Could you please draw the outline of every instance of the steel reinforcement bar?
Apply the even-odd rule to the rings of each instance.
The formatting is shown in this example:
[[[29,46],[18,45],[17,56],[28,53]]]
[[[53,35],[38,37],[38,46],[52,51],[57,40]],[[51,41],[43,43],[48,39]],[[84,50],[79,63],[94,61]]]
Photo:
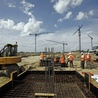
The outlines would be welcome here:
[[[24,80],[14,82],[17,84],[17,85],[11,89],[2,96],[2,98],[39,98],[41,97],[36,97],[35,94],[36,93],[54,94],[56,96],[52,97],[44,97],[47,98],[96,98],[84,85],[75,75],[50,75],[45,76],[45,74],[40,74],[36,73],[38,74],[30,74],[23,79]],[[43,96],[42,98],[44,98]]]

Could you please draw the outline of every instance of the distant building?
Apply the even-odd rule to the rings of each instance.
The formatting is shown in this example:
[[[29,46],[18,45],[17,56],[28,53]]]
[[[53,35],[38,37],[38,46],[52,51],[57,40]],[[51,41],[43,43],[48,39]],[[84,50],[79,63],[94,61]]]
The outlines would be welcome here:
[[[50,47],[48,47],[48,51],[50,54]]]
[[[45,47],[45,52],[48,53],[46,52],[51,53],[49,52],[53,53],[54,51],[54,47]]]
[[[51,52],[54,53],[54,47],[51,47]]]
[[[45,47],[45,53],[49,52],[47,51],[47,47]]]

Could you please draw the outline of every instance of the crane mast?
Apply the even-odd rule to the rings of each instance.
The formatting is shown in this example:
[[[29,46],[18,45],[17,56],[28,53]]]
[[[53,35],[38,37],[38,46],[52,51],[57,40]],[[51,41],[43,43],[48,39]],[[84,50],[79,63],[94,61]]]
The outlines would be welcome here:
[[[35,37],[35,54],[37,51],[37,36],[44,34],[50,33],[48,32],[41,32],[41,33],[29,34],[30,35],[34,35]]]
[[[88,33],[88,35],[91,39],[91,49],[93,49],[93,39]]]
[[[81,52],[81,30],[79,29],[81,29],[83,25],[79,26],[79,27],[73,35],[78,32],[79,40],[79,52]]]

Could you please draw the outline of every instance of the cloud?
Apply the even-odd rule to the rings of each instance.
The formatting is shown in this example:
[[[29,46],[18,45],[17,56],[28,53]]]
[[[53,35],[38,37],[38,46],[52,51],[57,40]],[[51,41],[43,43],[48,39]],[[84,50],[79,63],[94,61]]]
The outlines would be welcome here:
[[[80,4],[84,1],[82,0],[58,0],[56,1],[55,2],[55,3],[53,7],[57,13],[62,14],[65,12],[66,12],[71,8],[73,8],[77,6],[82,5]]]
[[[68,19],[72,16],[72,12],[71,11],[69,12],[65,15],[64,19]]]
[[[27,0],[22,0],[21,5],[22,3],[22,9],[23,13],[24,13],[29,16],[31,17],[29,18],[27,23],[25,23],[25,26],[24,24],[23,29],[21,33],[22,37],[23,35],[27,35],[31,33],[33,34],[34,32],[34,35],[36,31],[38,33],[43,31],[43,28],[42,30],[41,26],[43,23],[43,21],[37,21],[35,17],[32,13],[31,11],[32,9],[35,5],[28,2],[25,1]]]
[[[4,19],[0,19],[0,28],[8,29],[12,29],[14,25],[14,21],[9,19],[5,20]]]
[[[40,21],[36,20],[35,16],[32,14],[30,10],[34,7],[34,5],[25,1],[26,0],[22,0],[21,4],[23,5],[23,10],[22,8],[23,13],[24,13],[29,16],[30,16],[27,22],[22,22],[16,23],[12,20],[10,19],[4,20],[6,19],[0,19],[0,28],[11,30],[18,31],[20,31],[21,35],[20,33],[21,36],[25,35],[29,35],[30,33],[34,34],[33,33],[35,34],[36,31],[38,33],[43,31],[43,28],[42,30],[41,26],[43,23],[43,21]]]
[[[94,14],[94,10],[90,10],[88,14],[91,16],[95,15]]]
[[[10,0],[2,0],[4,3],[6,5],[10,8],[16,8],[15,2]]]
[[[63,20],[63,18],[60,18],[59,20],[58,18],[58,22],[62,22]]]
[[[20,3],[22,4],[22,8],[23,12],[29,16],[33,17],[31,16],[33,16],[30,10],[36,5],[29,3],[24,0],[22,0]]]
[[[87,13],[88,12],[84,12],[80,11],[76,17],[76,20],[81,20],[86,18],[87,19],[91,16],[95,15],[94,14],[94,12],[95,11],[91,10]]]
[[[84,1],[82,0],[72,0],[71,5],[74,7],[81,5],[81,3]]]
[[[56,0],[52,0],[49,2],[54,2]]]
[[[85,18],[88,18],[87,13],[83,13],[81,10],[81,13],[80,11],[76,17],[76,20],[81,20]]]
[[[21,22],[23,21],[16,23],[12,20],[10,19],[4,20],[6,19],[0,19],[0,29],[4,28],[2,29],[12,30],[20,32],[20,35],[23,36],[29,35],[30,33],[35,34],[37,31],[37,33],[45,31],[43,30],[45,29],[41,28],[41,26],[43,23],[43,21],[40,21],[36,20],[35,16],[32,14],[30,10],[34,7],[34,5],[25,1],[26,0],[22,0],[21,3],[23,6],[22,5],[23,9],[22,8],[23,13],[24,13],[29,16],[30,16],[27,21],[28,22]]]
[[[70,19],[72,15],[72,12],[70,11],[62,18],[58,19],[58,22],[61,22],[67,19]]]
[[[9,43],[15,43],[17,41],[19,46],[18,49],[18,51],[28,51],[26,52],[34,51],[35,41],[34,36],[23,36],[24,35],[29,35],[31,33],[33,34],[38,33],[44,31],[43,27],[42,29],[43,21],[37,20],[35,16],[34,16],[32,12],[33,12],[33,8],[36,6],[33,4],[28,3],[28,0],[22,0],[21,3],[22,12],[27,16],[27,20],[25,17],[25,21],[21,21],[17,23],[14,20],[10,19],[0,19],[0,40],[1,40],[0,44],[6,45],[4,44]],[[37,51],[44,51],[44,48],[47,47],[54,47],[55,52],[56,51],[61,51],[61,53],[63,49],[63,45],[61,44],[48,42],[44,40],[47,39],[63,42],[63,41],[69,44],[66,46],[65,47],[65,51],[69,51],[78,50],[79,48],[79,42],[78,33],[73,36],[72,35],[77,29],[76,27],[64,28],[62,28],[66,30],[62,31],[58,26],[58,25],[54,23],[54,27],[57,27],[59,29],[57,29],[55,28],[55,33],[50,34],[44,34],[37,37]],[[82,24],[84,25],[82,29],[81,30],[81,44],[82,44],[81,48],[86,50],[90,48],[90,40],[88,36],[87,37],[87,32],[94,32],[90,35],[94,38],[94,45],[97,45],[98,43],[97,39],[98,31],[97,29],[98,21],[97,19],[90,19],[90,24],[86,24],[88,25]],[[69,12],[70,8],[73,8],[81,4],[81,3],[78,2],[81,0],[75,1],[78,3],[68,3],[66,7],[64,7],[68,9],[67,10],[63,9],[66,10],[62,12],[62,16],[64,16],[65,17],[61,17],[60,20],[63,21],[71,18],[73,13],[70,10]],[[91,15],[91,18],[94,14],[94,12],[95,11],[91,10],[87,12],[80,11],[82,12],[84,16],[86,15],[88,16],[80,19],[82,19],[89,18]],[[66,0],[67,3],[69,1],[72,2],[75,0]],[[53,0],[53,2],[56,2],[55,5],[59,0]],[[65,0],[61,0],[63,1]],[[20,36],[21,34],[22,36]],[[78,13],[77,14],[78,16]]]
[[[16,6],[14,4],[10,3],[6,4],[9,6],[7,7],[15,8]]]
[[[36,31],[38,33],[42,31],[41,27],[40,27],[43,22],[41,21],[34,21],[33,18],[29,18],[28,22],[25,24],[21,33],[21,35],[29,35],[30,33],[34,34],[33,33],[35,34]]]
[[[61,14],[68,10],[68,6],[70,2],[70,0],[66,0],[68,1],[66,3],[65,0],[58,0],[60,1],[56,2],[57,3],[53,6],[56,12],[60,14]]]
[[[9,19],[5,20],[6,19],[0,19],[0,28],[8,29],[9,30],[13,30],[22,31],[25,23],[24,22],[20,22],[16,24],[15,23],[13,20]]]
[[[54,24],[54,27],[57,28],[57,26],[58,25]]]
[[[20,37],[20,36],[16,34],[17,32],[16,33],[17,29],[20,32],[24,31],[24,35],[28,34],[28,32],[36,33],[33,30],[35,29],[35,31],[37,30],[41,30],[40,26],[42,24],[39,22],[40,23],[35,23],[39,21],[34,21],[31,19],[33,18],[29,19],[28,20],[26,23],[22,22],[20,22],[16,24],[15,24],[14,20],[13,22],[6,22],[10,24],[11,23],[13,24],[13,26],[9,25],[10,26],[6,25],[9,27],[6,27],[6,28],[10,27],[9,28],[9,30],[5,29],[7,30],[4,32],[4,28],[2,32],[0,29],[1,32],[0,33],[1,37],[2,35],[1,39],[4,44],[9,43],[15,43],[17,41],[19,46],[18,51],[35,51],[35,46],[34,48],[35,43],[34,36],[28,36]],[[71,35],[76,31],[76,27],[71,27],[65,30],[60,30],[54,33],[45,34],[38,36],[37,41],[37,51],[44,51],[44,48],[47,47],[54,47],[55,52],[56,51],[61,51],[61,53],[63,49],[63,45],[62,44],[54,43],[46,41],[44,40],[47,39],[48,39],[56,41],[63,42],[63,41],[69,44],[66,46],[65,47],[65,51],[69,51],[78,50],[79,48],[79,44],[78,39],[79,41],[78,34],[78,33],[73,36]],[[89,26],[83,26],[83,28],[81,30],[82,34],[81,32],[81,48],[85,50],[90,49],[91,46],[89,37],[87,36],[87,32],[94,32],[91,36],[94,38],[94,45],[97,45],[98,43],[97,39],[98,36],[96,36],[97,32],[94,31],[98,31],[96,28],[95,30],[95,25],[96,27],[98,23],[97,21],[97,24],[91,24],[91,26],[87,25]],[[9,34],[11,30],[11,26],[12,28],[12,30],[16,30],[14,32],[15,36]],[[32,24],[31,26],[32,20],[36,25],[36,30],[34,27],[32,28],[30,28],[31,27],[32,27]],[[8,33],[6,35],[5,37],[5,33]],[[38,24],[39,24],[39,26],[37,26]],[[3,21],[5,21],[4,19]],[[7,19],[6,21],[8,21]],[[11,19],[10,21],[12,21]],[[1,27],[1,23],[0,25]],[[96,33],[95,35],[94,33],[95,33]],[[40,29],[37,29],[38,28]],[[11,37],[8,37],[9,36]],[[29,26],[29,28],[28,27]]]
[[[21,33],[21,35],[29,35],[30,33],[41,32],[42,30],[42,28],[40,27],[43,22],[41,21],[37,21],[32,18],[29,18],[27,23],[21,22],[20,22],[16,24],[15,23],[14,21],[9,19],[5,20],[4,19],[0,19],[0,28],[8,29],[9,30],[14,30],[22,32]]]
[[[14,25],[12,29],[19,31],[22,31],[25,24],[24,22],[20,22],[18,23],[15,25]]]

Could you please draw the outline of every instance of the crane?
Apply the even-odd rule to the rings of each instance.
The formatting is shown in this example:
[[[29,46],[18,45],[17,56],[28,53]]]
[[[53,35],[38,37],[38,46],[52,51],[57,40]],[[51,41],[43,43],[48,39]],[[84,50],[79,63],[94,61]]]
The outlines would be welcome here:
[[[41,33],[29,34],[30,35],[34,35],[35,37],[35,54],[36,52],[36,43],[37,45],[36,38],[37,36],[48,33],[49,32],[41,32]]]
[[[48,41],[58,43],[63,45],[63,54],[65,51],[65,45],[69,45],[67,43],[61,42],[50,40],[45,40]]]
[[[80,29],[81,29],[83,25],[79,26],[79,27],[73,35],[77,33],[78,31],[79,41],[79,50],[81,53],[81,33]]]
[[[91,39],[91,49],[93,49],[93,39],[88,33],[88,35]]]

